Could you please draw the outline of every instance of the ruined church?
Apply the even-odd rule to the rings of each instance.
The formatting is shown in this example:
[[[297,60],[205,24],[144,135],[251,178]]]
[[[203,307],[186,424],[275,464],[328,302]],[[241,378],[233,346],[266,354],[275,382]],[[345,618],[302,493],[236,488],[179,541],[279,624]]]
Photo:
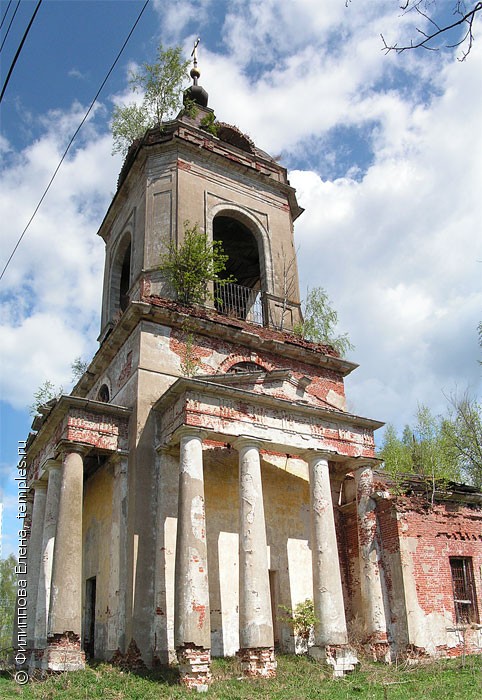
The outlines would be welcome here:
[[[89,657],[148,667],[177,661],[183,684],[204,689],[210,682],[212,656],[238,656],[245,675],[270,677],[276,673],[276,650],[294,652],[300,642],[279,611],[311,599],[317,619],[309,653],[340,676],[358,664],[353,637],[377,660],[482,652],[482,496],[473,489],[456,487],[427,499],[417,482],[395,495],[376,471],[374,432],[383,423],[347,412],[343,379],[357,368],[329,346],[306,341],[292,331],[302,321],[293,234],[295,220],[303,213],[283,167],[237,128],[219,121],[213,134],[206,127],[214,118],[195,66],[188,94],[197,109],[147,132],[128,152],[114,197],[98,232],[106,247],[99,348],[73,392],[43,406],[33,423],[26,450],[30,491],[28,578],[28,641],[33,667],[56,671],[82,668]],[[204,305],[181,305],[158,266],[169,247],[182,245],[186,221],[220,243],[228,257],[226,273],[237,281],[214,288]]]

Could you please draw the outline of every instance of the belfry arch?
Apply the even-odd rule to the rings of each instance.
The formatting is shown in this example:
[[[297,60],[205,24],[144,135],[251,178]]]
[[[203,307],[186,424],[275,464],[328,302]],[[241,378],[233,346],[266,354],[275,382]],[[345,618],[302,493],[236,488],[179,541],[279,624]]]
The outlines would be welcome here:
[[[221,242],[224,252],[228,257],[224,275],[234,277],[238,285],[252,289],[261,289],[261,280],[260,259],[258,243],[250,228],[237,218],[225,214],[216,216],[213,221],[213,240]]]
[[[240,318],[254,320],[254,316],[259,316],[258,321],[263,316],[262,307],[264,294],[270,291],[272,286],[271,259],[268,235],[259,222],[253,217],[234,206],[228,209],[224,208],[214,213],[212,220],[212,241],[221,243],[224,254],[228,256],[225,270],[221,276],[234,278],[235,282],[218,288],[216,296],[216,306],[222,311]]]
[[[124,312],[129,302],[129,291],[131,283],[131,232],[127,232],[120,238],[113,256],[110,278],[110,292],[109,317],[112,320],[119,314]]]

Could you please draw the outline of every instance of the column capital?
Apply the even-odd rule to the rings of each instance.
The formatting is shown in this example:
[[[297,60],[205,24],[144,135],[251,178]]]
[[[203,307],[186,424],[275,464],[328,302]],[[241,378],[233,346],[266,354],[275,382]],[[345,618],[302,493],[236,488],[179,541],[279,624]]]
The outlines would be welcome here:
[[[176,429],[173,435],[173,442],[180,443],[181,439],[186,437],[191,438],[196,438],[202,441],[206,436],[206,430],[202,428],[195,426],[183,425]]]
[[[337,453],[334,451],[324,450],[315,448],[313,449],[308,449],[301,452],[299,454],[300,457],[309,463],[313,461],[324,460],[328,463]]]
[[[48,484],[46,480],[39,480],[32,481],[31,488],[35,490],[35,491],[40,490],[38,491],[46,490]]]
[[[373,468],[371,464],[367,463],[366,464],[362,464],[356,467],[353,471],[353,473],[357,479],[360,478],[361,474],[365,471],[369,470],[371,475],[373,476]]]
[[[56,469],[61,469],[62,465],[62,464],[61,460],[53,459],[48,459],[43,466],[43,470],[48,473]]]
[[[259,450],[263,447],[263,441],[253,437],[241,435],[229,443],[238,451],[246,447],[253,447]]]
[[[77,453],[83,457],[89,453],[92,449],[92,446],[84,443],[80,443],[67,440],[62,440],[57,443],[56,447],[56,451],[60,453],[62,456],[68,453]]]

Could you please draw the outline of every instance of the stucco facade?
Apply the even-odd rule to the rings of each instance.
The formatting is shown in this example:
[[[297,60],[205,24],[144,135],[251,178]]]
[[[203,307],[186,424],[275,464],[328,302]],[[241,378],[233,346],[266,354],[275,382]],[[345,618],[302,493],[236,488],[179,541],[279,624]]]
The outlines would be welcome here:
[[[376,659],[388,661],[395,656],[461,653],[464,644],[476,653],[481,647],[479,619],[482,591],[481,497],[453,508],[451,500],[426,509],[412,499],[391,496],[375,477],[374,431],[383,423],[347,413],[343,380],[357,366],[339,357],[331,347],[307,342],[291,332],[301,317],[292,224],[301,211],[283,168],[231,126],[223,125],[217,137],[203,130],[200,118],[210,110],[200,105],[197,118],[184,116],[149,134],[129,151],[117,192],[98,233],[106,244],[100,347],[72,394],[43,407],[28,442],[29,483],[33,494],[30,589],[35,591],[29,640],[33,665],[52,670],[82,668],[86,654],[136,667],[178,660],[182,682],[202,688],[210,683],[210,655],[239,655],[246,674],[270,677],[276,673],[275,648],[295,651],[293,632],[280,618],[280,605],[291,608],[310,598],[318,618],[311,653],[340,676],[358,663],[349,638],[355,632]],[[233,270],[239,268],[244,292],[199,306],[181,306],[159,270],[159,258],[172,244],[181,245],[186,220],[225,245]],[[474,601],[462,633],[457,619],[451,578],[459,565],[472,569]]]

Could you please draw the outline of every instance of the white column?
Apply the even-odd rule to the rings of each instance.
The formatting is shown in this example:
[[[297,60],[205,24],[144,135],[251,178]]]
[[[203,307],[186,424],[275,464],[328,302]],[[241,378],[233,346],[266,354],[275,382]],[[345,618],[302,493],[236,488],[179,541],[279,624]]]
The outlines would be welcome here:
[[[180,666],[181,684],[201,690],[205,690],[211,681],[210,664],[210,617],[204,487],[202,441],[200,434],[195,430],[187,428],[181,432],[177,535],[176,542],[174,626],[175,645]]]
[[[47,486],[47,481],[37,481],[32,484],[34,491],[34,497],[32,513],[31,529],[31,533],[29,541],[27,572],[28,581],[27,596],[27,645],[29,649],[34,649],[35,623],[40,567],[43,526],[46,502]]]
[[[315,646],[322,647],[337,645],[346,645],[348,640],[339,560],[331,491],[328,461],[322,455],[312,452],[307,455],[309,466],[311,519],[314,607],[318,622],[315,629]]]
[[[358,469],[355,473],[355,477],[357,493],[357,518],[359,551],[361,594],[366,635],[366,641],[369,645],[376,659],[388,660],[387,656],[388,652],[387,629],[380,572],[380,558],[377,545],[376,534],[377,530],[376,503],[371,497],[373,486],[373,473],[369,465]]]
[[[114,474],[114,483],[112,501],[112,513],[110,559],[109,604],[111,615],[108,620],[107,649],[113,652],[118,649],[123,653],[127,652],[125,635],[126,617],[126,590],[127,568],[127,477],[128,461],[127,456],[116,455],[109,462],[113,464]]]
[[[47,638],[47,626],[50,598],[50,592],[54,545],[57,522],[61,477],[61,463],[50,459],[45,468],[48,473],[47,492],[43,528],[42,542],[40,556],[40,566],[35,627],[35,649],[42,649],[46,646]]]
[[[44,664],[50,671],[78,670],[85,667],[85,659],[81,647],[82,599],[82,521],[83,499],[83,448],[74,444],[68,444],[63,455],[58,517],[54,549],[47,640],[48,644],[44,657]]]
[[[251,438],[240,437],[232,444],[239,451],[239,488],[240,506],[239,555],[240,596],[239,605],[240,645],[239,654],[245,675],[275,676],[276,664],[274,657],[274,644],[269,579],[269,568],[263,498],[259,444]]]

